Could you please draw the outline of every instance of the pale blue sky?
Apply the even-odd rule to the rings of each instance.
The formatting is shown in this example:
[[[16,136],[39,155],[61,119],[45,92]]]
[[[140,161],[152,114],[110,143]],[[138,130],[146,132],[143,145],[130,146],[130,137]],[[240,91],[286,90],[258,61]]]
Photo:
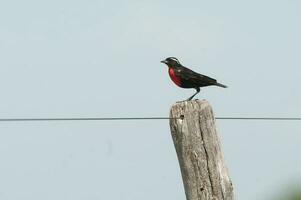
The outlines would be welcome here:
[[[215,78],[230,87],[226,89],[214,87],[203,89],[197,98],[206,98],[211,104],[217,116],[262,116],[301,117],[300,71],[301,31],[301,2],[294,0],[280,1],[210,1],[82,1],[60,0],[47,1],[25,0],[0,1],[0,117],[81,117],[168,116],[170,105],[189,96],[195,91],[176,88],[169,79],[166,67],[158,61],[170,56],[175,56],[186,66]],[[185,199],[178,163],[169,130],[168,121],[78,122],[24,122],[0,124],[0,199],[7,200],[27,199],[34,200],[42,199],[71,200],[91,199],[122,200]],[[218,129],[230,174],[234,184],[236,198],[246,200],[265,200],[285,189],[286,185],[301,179],[301,161],[300,156],[301,122],[217,121]]]

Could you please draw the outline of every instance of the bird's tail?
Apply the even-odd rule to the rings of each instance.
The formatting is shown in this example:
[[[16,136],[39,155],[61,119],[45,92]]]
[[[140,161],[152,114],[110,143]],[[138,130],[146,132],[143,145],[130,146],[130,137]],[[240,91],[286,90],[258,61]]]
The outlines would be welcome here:
[[[220,83],[216,83],[215,85],[220,87],[227,88],[227,86]]]

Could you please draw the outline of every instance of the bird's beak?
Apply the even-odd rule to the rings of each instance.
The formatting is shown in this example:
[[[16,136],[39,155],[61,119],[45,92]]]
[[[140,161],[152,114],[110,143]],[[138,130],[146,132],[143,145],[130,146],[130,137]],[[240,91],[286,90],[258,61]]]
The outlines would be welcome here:
[[[167,64],[167,61],[165,60],[163,60],[159,62],[166,64]]]

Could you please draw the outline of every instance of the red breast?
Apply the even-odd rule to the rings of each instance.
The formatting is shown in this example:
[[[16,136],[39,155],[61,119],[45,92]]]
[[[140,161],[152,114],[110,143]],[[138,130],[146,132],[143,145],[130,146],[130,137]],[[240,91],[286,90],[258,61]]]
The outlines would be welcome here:
[[[169,71],[168,69],[169,75],[171,79],[176,85],[181,86],[181,82],[180,78],[179,78],[175,75],[174,70],[173,68],[169,67]]]

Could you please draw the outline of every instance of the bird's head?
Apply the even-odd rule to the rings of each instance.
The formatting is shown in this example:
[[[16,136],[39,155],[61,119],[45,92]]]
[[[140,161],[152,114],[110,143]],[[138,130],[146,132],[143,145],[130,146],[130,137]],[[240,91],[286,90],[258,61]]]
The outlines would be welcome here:
[[[180,63],[178,59],[174,57],[170,57],[166,58],[166,59],[161,61],[161,63],[163,63],[169,66],[169,67],[173,67],[179,65],[180,65]]]

